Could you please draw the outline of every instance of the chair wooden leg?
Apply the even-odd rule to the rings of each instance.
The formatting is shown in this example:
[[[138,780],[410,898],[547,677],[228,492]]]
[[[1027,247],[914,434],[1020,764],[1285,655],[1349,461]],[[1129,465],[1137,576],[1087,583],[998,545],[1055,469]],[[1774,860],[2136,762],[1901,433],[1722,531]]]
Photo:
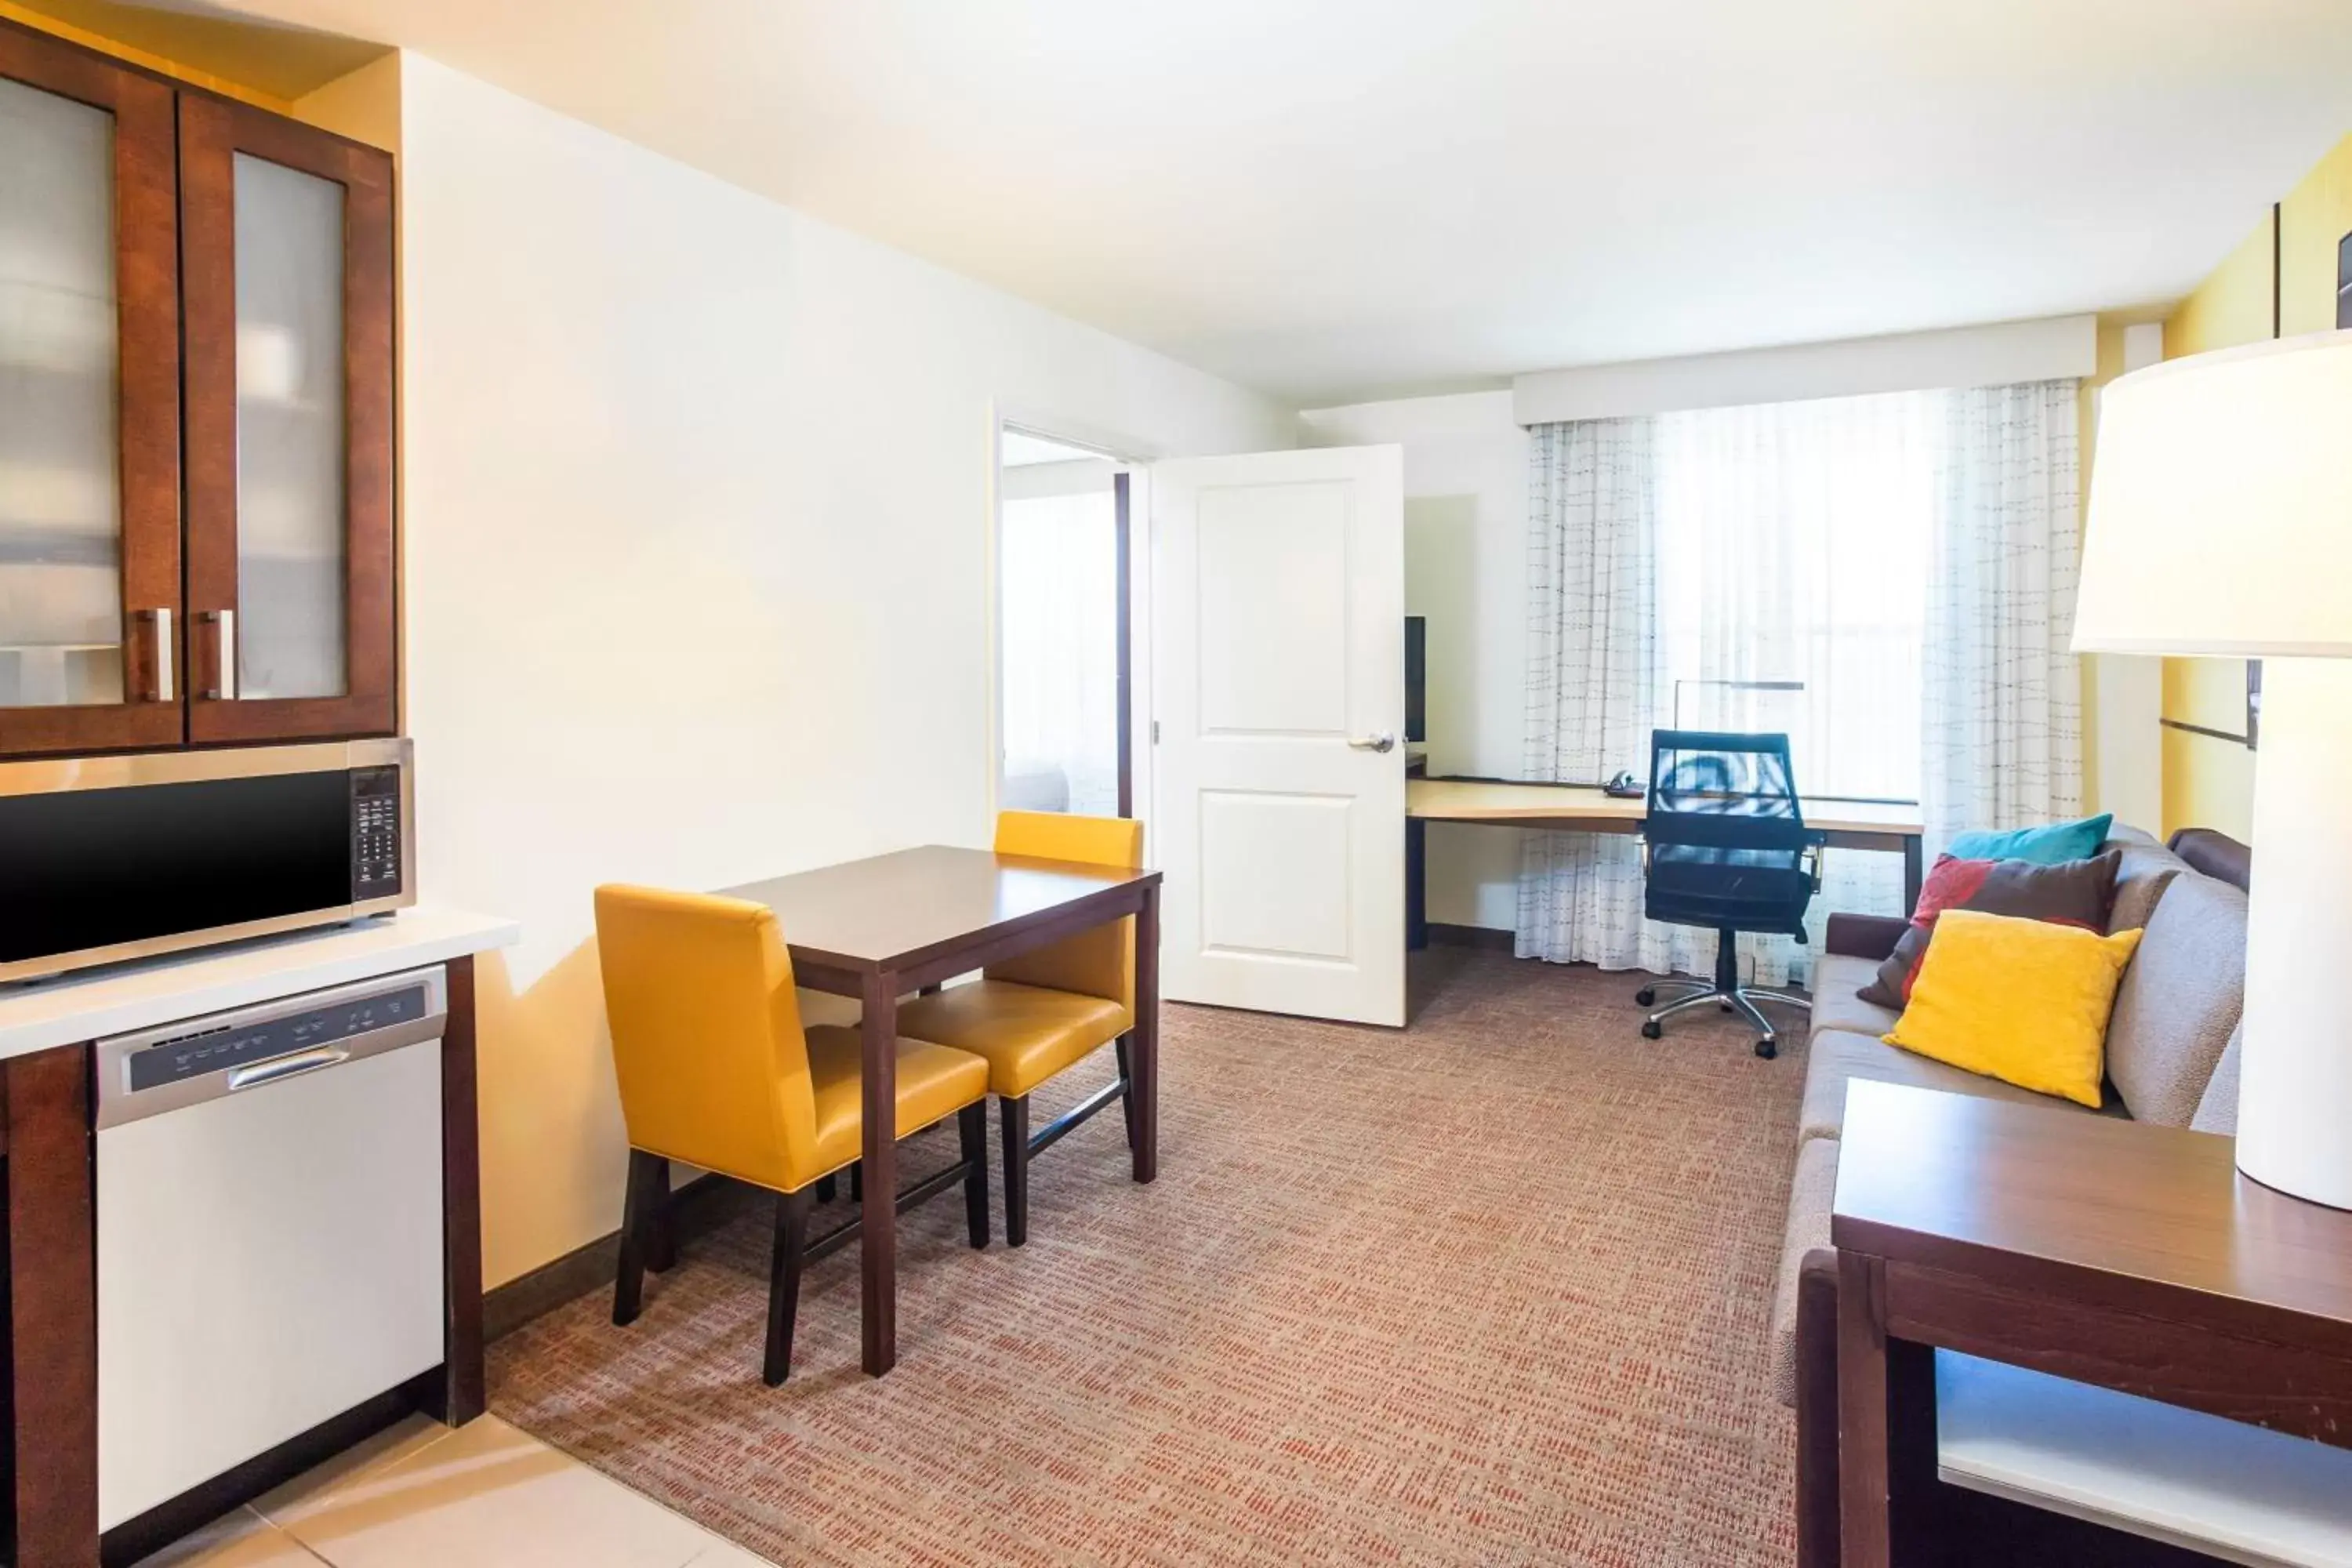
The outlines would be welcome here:
[[[1128,1141],[1132,1152],[1136,1141],[1135,1120],[1135,1103],[1129,1035],[1121,1034],[1114,1043],[1119,1083],[1122,1087],[1121,1105]]]
[[[1005,1193],[1006,1238],[1008,1247],[1018,1247],[1026,1242],[1029,1145],[1029,1104],[1028,1096],[999,1099]]]
[[[959,1111],[958,1120],[961,1163],[967,1167],[964,1187],[970,1244],[974,1249],[984,1249],[990,1241],[985,1097]]]
[[[837,1184],[835,1175],[829,1174],[819,1178],[814,1186],[816,1202],[829,1204],[835,1201],[837,1192]]]
[[[808,1222],[814,1197],[813,1188],[807,1186],[778,1196],[762,1380],[771,1387],[781,1385],[789,1374],[798,1295],[807,1239]]]
[[[646,1268],[656,1274],[666,1273],[675,1267],[677,1254],[670,1161],[665,1157],[648,1156],[656,1166],[648,1178],[647,1204],[649,1212],[645,1247]]]
[[[617,1326],[628,1326],[640,1313],[649,1231],[651,1227],[651,1198],[656,1183],[667,1181],[667,1161],[660,1156],[633,1148],[630,1152],[612,1320]]]

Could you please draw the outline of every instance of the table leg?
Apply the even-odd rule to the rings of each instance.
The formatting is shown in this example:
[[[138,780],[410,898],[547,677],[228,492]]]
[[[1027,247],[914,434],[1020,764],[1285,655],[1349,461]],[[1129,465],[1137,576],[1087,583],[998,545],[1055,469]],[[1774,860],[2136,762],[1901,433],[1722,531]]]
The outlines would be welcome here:
[[[1426,842],[1427,824],[1423,819],[1408,817],[1405,824],[1406,930],[1406,947],[1409,952],[1424,951],[1430,943],[1426,910]]]
[[[880,1377],[895,1365],[896,1093],[895,1089],[897,979],[887,973],[866,975],[862,987],[861,1049],[863,1087],[861,1231],[863,1365],[868,1374]]]
[[[1156,1180],[1159,1115],[1160,927],[1160,887],[1156,884],[1147,887],[1133,923],[1136,946],[1136,1016],[1129,1043],[1133,1113],[1132,1174],[1138,1184]]]
[[[1903,840],[1905,894],[1904,915],[1906,919],[1917,907],[1923,886],[1923,840],[1919,835],[1906,835]]]
[[[1891,1568],[1887,1349],[1884,1315],[1884,1268],[1882,1259],[1845,1250],[1839,1257],[1838,1383],[1840,1416],[1841,1568]]]

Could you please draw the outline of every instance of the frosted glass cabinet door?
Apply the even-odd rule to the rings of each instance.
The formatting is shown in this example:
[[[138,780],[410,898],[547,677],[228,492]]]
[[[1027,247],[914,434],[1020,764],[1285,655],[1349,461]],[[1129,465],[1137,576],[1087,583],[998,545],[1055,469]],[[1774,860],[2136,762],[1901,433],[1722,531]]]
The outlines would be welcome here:
[[[181,100],[181,172],[188,383],[189,605],[193,621],[191,732],[196,741],[288,739],[386,732],[394,728],[391,499],[391,252],[389,160],[382,153],[242,106],[186,96]]]
[[[348,692],[344,623],[343,186],[334,182],[240,153],[233,156],[237,449],[237,619],[231,640],[236,695],[242,700],[341,697]]]
[[[0,35],[0,754],[170,744],[179,740],[176,315],[170,89],[13,29]]]

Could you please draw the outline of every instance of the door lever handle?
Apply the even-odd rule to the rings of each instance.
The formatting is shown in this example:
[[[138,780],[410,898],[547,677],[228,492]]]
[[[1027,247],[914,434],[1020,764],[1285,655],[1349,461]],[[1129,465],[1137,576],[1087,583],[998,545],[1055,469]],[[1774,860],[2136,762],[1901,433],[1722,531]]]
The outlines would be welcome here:
[[[1367,737],[1350,738],[1347,743],[1352,748],[1383,753],[1392,750],[1396,742],[1393,733],[1383,731]]]

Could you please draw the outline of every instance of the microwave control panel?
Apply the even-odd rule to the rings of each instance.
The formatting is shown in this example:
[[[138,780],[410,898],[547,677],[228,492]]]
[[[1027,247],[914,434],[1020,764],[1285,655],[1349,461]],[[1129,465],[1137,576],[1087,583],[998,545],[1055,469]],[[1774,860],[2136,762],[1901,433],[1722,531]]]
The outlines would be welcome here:
[[[400,769],[389,766],[355,769],[352,773],[352,901],[357,902],[396,895],[402,890],[404,846]]]

